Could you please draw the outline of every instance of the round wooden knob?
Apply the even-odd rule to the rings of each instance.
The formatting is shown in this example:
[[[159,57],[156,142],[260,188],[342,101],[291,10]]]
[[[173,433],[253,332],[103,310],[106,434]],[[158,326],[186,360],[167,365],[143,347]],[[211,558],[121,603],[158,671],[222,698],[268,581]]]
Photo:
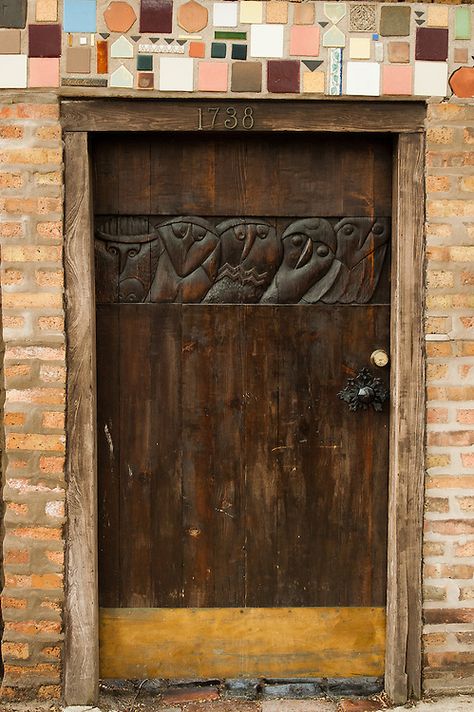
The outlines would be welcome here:
[[[377,349],[371,354],[370,359],[371,363],[376,366],[381,368],[387,366],[389,361],[389,357],[386,351],[382,349]]]

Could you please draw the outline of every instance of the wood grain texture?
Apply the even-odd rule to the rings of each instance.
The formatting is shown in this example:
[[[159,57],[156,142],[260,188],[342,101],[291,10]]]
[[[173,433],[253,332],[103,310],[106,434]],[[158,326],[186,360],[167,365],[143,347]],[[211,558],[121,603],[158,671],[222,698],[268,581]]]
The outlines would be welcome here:
[[[383,659],[385,643],[385,610],[381,608],[312,608],[142,609],[100,609],[101,650],[100,655],[101,678],[172,678],[281,677],[283,669],[285,678],[374,676],[383,675]]]
[[[94,704],[98,691],[98,636],[97,531],[97,507],[95,414],[96,392],[94,280],[91,196],[88,145],[87,133],[73,133],[65,136],[65,171],[66,193],[65,216],[65,252],[67,347],[67,451],[66,461],[67,495],[66,601],[64,614],[65,636],[64,696],[67,704]]]
[[[109,99],[104,100],[96,99],[71,101],[63,100],[61,104],[61,121],[64,129],[68,131],[196,131],[198,127],[198,110],[222,106],[224,118],[226,108],[230,106],[240,109],[241,114],[246,106],[253,107],[255,122],[255,131],[277,131],[369,132],[400,133],[423,130],[425,114],[424,102],[402,101],[398,102],[368,101],[357,102],[346,100],[317,102],[305,99],[280,101],[231,98],[217,98],[210,100],[203,99],[130,101]],[[224,128],[218,124],[216,128]]]
[[[398,138],[394,184],[395,203],[394,207],[393,276],[392,327],[391,442],[389,501],[387,634],[390,641],[386,655],[386,690],[393,702],[403,704],[408,698],[421,696],[421,660],[422,594],[421,583],[424,459],[424,426],[425,400],[422,284],[424,279],[424,141],[422,135],[410,134]]]

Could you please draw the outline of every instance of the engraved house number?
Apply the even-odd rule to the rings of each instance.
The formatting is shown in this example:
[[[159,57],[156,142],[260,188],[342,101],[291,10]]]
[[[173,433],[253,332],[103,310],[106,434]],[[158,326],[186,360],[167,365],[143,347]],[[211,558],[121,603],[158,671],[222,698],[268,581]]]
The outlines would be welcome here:
[[[210,107],[206,109],[198,108],[198,130],[209,130],[223,128],[230,130],[241,128],[248,130],[254,128],[254,121],[253,108],[249,106],[237,109],[234,107],[230,106],[225,108],[217,107]]]

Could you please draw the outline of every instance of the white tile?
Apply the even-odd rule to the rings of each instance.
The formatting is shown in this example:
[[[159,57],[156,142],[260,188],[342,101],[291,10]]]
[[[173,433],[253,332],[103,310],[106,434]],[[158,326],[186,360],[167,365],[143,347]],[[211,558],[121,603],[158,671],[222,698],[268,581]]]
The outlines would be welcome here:
[[[110,53],[111,57],[122,58],[133,58],[134,54],[133,45],[126,37],[122,35],[111,45]]]
[[[213,5],[213,24],[217,27],[236,27],[237,25],[238,2],[215,2]]]
[[[346,87],[346,93],[349,95],[372,96],[376,96],[380,95],[380,65],[375,62],[349,62],[347,64]]]
[[[351,59],[370,59],[371,53],[371,40],[368,38],[352,38],[351,36],[349,43],[349,54]]]
[[[332,22],[336,24],[345,16],[346,12],[346,7],[345,3],[341,2],[324,2],[324,13],[328,19]]]
[[[121,65],[111,75],[109,81],[109,86],[119,88],[133,88],[133,75],[125,66]]]
[[[444,97],[447,92],[447,86],[448,66],[446,62],[426,61],[415,61],[414,80],[414,95],[421,96],[437,96]]]
[[[383,42],[377,41],[374,44],[374,50],[375,60],[378,62],[383,62],[384,56],[384,47]]]
[[[323,36],[323,47],[327,47],[336,48],[345,47],[346,41],[346,37],[344,32],[337,27],[338,26],[333,25],[330,29],[325,32]]]
[[[160,67],[159,88],[163,91],[193,91],[193,75],[194,71],[192,58],[161,57],[160,60]]]
[[[253,57],[260,57],[279,58],[283,57],[284,29],[284,25],[264,24],[259,25],[251,25],[250,32],[250,55]]]
[[[263,23],[263,4],[261,0],[243,0],[240,4],[240,22],[248,24],[249,23]]]
[[[0,88],[26,88],[27,84],[27,59],[26,55],[0,55]]]

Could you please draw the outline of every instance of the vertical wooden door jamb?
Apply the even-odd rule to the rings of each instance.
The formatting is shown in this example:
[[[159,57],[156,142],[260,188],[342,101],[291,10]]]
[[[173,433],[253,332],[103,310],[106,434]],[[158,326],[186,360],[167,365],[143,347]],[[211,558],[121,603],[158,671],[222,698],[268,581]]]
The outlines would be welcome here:
[[[395,703],[402,704],[408,699],[421,697],[422,568],[423,483],[424,479],[424,426],[425,404],[423,321],[424,247],[424,137],[422,133],[399,134],[395,153],[394,172],[393,244],[392,277],[391,345],[391,419],[389,497],[386,660],[385,671],[385,691]]]
[[[64,248],[65,270],[65,301],[67,344],[66,471],[67,487],[66,596],[64,620],[65,631],[64,698],[68,705],[93,704],[97,701],[99,673],[98,658],[97,511],[96,416],[95,317],[94,276],[90,166],[87,132],[65,132],[65,241]]]

